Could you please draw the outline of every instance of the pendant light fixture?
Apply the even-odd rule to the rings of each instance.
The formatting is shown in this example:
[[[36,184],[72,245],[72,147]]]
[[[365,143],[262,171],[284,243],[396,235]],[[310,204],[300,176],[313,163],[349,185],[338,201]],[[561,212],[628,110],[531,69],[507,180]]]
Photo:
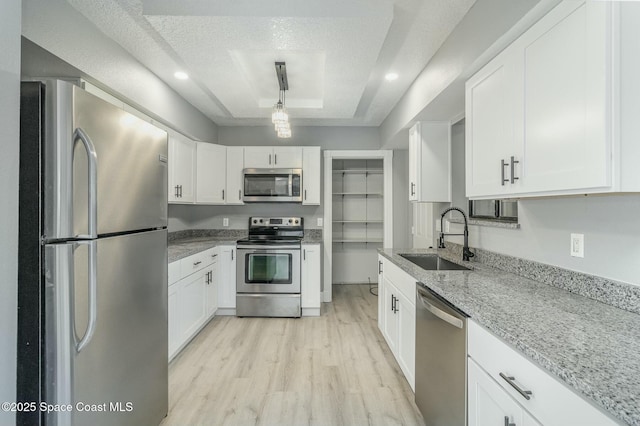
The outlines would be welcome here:
[[[285,103],[285,91],[288,90],[288,82],[285,62],[275,62],[275,67],[279,85],[279,97],[278,101],[274,106],[272,112],[272,122],[277,135],[280,138],[291,138],[291,130],[289,122],[289,117]]]

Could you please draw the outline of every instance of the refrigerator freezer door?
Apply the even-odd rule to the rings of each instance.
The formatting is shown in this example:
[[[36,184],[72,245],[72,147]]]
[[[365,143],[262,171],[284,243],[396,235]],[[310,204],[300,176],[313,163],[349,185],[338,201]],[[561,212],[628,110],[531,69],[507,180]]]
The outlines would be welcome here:
[[[167,134],[162,130],[120,109],[69,83],[58,81],[49,81],[46,86],[46,111],[45,123],[51,123],[45,134],[45,238],[49,241],[58,239],[95,238],[97,234],[102,235],[136,230],[160,228],[167,226]],[[91,224],[93,219],[97,224],[97,230],[92,233]]]
[[[167,323],[167,268],[166,229],[85,241],[45,245],[45,275],[47,291],[46,314],[47,334],[45,339],[47,356],[45,400],[51,404],[72,404],[72,412],[52,412],[47,419],[47,424],[70,425],[127,425],[158,424],[167,413],[168,401],[167,378]],[[96,272],[95,281],[91,278],[94,267]]]

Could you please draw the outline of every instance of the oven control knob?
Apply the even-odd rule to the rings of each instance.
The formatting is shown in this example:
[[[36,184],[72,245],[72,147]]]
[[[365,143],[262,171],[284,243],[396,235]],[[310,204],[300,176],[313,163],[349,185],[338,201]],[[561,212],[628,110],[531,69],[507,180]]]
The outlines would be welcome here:
[[[299,222],[300,221],[296,219],[295,222],[295,224],[298,224]]]
[[[262,223],[263,223],[263,219],[260,219],[259,222]]]
[[[288,222],[291,223],[294,221],[291,219],[290,218]]]
[[[256,218],[255,220],[254,218],[253,223],[256,224],[257,222]]]

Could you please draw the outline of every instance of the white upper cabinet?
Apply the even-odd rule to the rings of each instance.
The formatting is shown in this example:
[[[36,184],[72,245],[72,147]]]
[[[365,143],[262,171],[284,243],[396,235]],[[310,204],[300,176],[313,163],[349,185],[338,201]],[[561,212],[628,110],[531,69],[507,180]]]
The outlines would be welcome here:
[[[244,147],[232,147],[230,146],[226,148],[226,184],[227,192],[225,202],[227,204],[244,204],[242,200],[243,182],[244,152]]]
[[[267,147],[247,146],[244,150],[244,168],[302,168],[302,147]]]
[[[321,167],[320,164],[321,158],[320,151],[320,147],[303,147],[302,150],[303,155],[302,162],[303,178],[302,176],[303,186],[303,205],[319,205],[321,198],[320,189],[321,175],[320,171]]]
[[[201,142],[197,142],[196,181],[196,203],[201,204],[223,204],[227,196],[226,187],[227,148],[224,146]]]
[[[451,126],[449,122],[418,122],[409,130],[409,200],[420,202],[451,202]]]
[[[168,177],[169,186],[168,191],[168,199],[169,203],[193,203],[195,200],[195,180],[196,158],[196,143],[182,136],[173,133],[169,135],[169,147],[168,151],[169,155],[168,162],[169,166]]]
[[[630,13],[639,14],[637,7],[608,2],[564,1],[534,25],[468,81],[466,87],[466,189],[468,197],[475,198],[543,196],[552,195],[632,191],[640,191],[640,173],[627,158],[640,154],[631,141],[637,139],[637,129],[632,136],[620,130],[618,116],[624,117],[626,100],[640,95],[637,85],[628,85],[629,90],[619,91],[631,77],[626,70],[638,71],[640,66],[632,41],[639,36],[637,25],[619,26],[619,8],[629,8]]]

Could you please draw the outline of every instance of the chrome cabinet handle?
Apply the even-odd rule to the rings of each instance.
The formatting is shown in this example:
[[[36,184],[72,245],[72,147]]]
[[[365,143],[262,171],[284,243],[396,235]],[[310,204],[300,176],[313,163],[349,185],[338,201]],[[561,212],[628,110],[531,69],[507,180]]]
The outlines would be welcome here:
[[[198,262],[194,262],[193,265],[196,266],[202,263],[201,261],[196,261]]]
[[[222,200],[226,199],[225,198],[225,191],[223,188],[222,193]]]
[[[510,180],[511,184],[516,183],[514,182],[520,178],[516,177],[515,176],[515,164],[517,164],[520,162],[514,159],[516,158],[513,156],[511,156],[510,161],[511,172],[510,176]]]
[[[231,253],[231,259],[233,262],[234,258],[234,251],[232,248]]]
[[[277,165],[277,154],[274,154],[274,164]]]
[[[500,371],[499,375],[520,394],[527,400],[530,400],[532,393],[532,391],[526,390],[524,390],[517,385],[514,381],[516,377],[510,376],[508,376],[501,372]]]
[[[391,311],[394,311],[394,297],[395,296],[391,295]]]
[[[414,196],[415,194],[415,183],[411,182],[411,196]]]
[[[381,261],[377,262],[379,263],[378,273],[381,274],[383,272],[382,269],[382,263]]]
[[[516,426],[516,424],[514,423],[510,423],[509,418],[509,416],[505,416],[504,419],[504,426]]]
[[[306,260],[306,249],[303,249],[303,260]]]
[[[217,254],[212,254],[211,257],[213,258],[217,257]]]
[[[179,189],[179,192],[178,197],[181,198],[182,198],[182,185],[178,185]]]
[[[178,185],[175,186],[175,190],[174,194],[175,198],[178,198]]]
[[[78,140],[81,141],[87,153],[88,169],[88,207],[87,211],[88,217],[88,235],[79,235],[76,237],[90,239],[97,238],[97,155],[95,147],[88,135],[80,128],[76,128],[73,134],[73,143],[74,147]]]
[[[501,160],[501,185],[504,186],[505,184],[505,182],[509,182],[509,179],[505,179],[505,167],[508,167],[508,165],[502,158]]]
[[[238,200],[241,200],[241,190],[238,190]]]
[[[269,165],[271,165],[271,154],[269,154]]]
[[[304,200],[307,200],[307,191],[305,188],[304,193]]]

